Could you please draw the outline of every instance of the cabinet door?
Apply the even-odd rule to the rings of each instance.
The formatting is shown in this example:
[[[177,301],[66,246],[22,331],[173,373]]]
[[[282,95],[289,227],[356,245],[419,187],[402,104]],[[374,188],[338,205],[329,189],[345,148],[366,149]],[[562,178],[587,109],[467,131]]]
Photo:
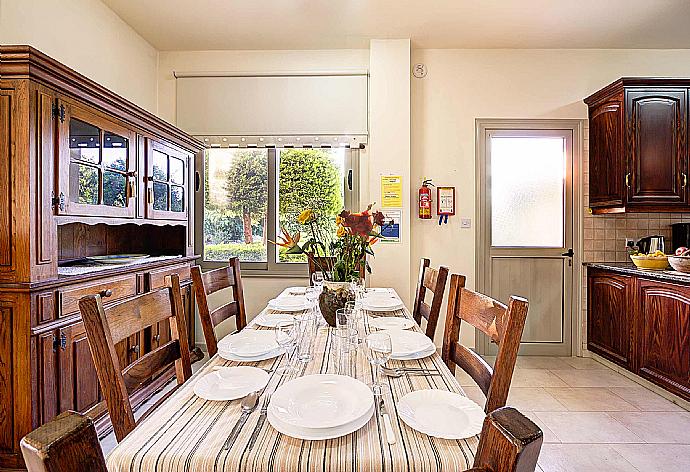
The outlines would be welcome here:
[[[625,187],[624,182],[625,168],[623,134],[623,117],[622,96],[597,106],[589,109],[589,206],[595,208],[621,206],[625,204]]]
[[[628,202],[634,207],[636,204],[661,207],[681,207],[686,205],[687,168],[686,151],[686,127],[687,105],[685,89],[638,90],[626,90],[626,111],[627,141],[629,164],[627,179],[628,189]]]
[[[58,331],[51,331],[33,337],[32,344],[35,343],[36,371],[35,369],[36,382],[38,414],[36,426],[49,421],[57,415],[59,407],[58,402],[57,367],[57,355],[59,336]]]
[[[60,345],[58,356],[59,368],[59,383],[60,411],[71,410],[84,412],[101,402],[101,396],[98,377],[95,368],[83,323],[79,323],[59,329]]]
[[[640,348],[639,359],[639,374],[673,392],[688,398],[690,394],[690,287],[645,280],[640,280],[640,300],[638,328]]]
[[[176,149],[156,141],[149,139],[147,150],[147,172],[146,181],[147,187],[146,218],[153,219],[186,220],[188,216],[189,188],[189,155]]]
[[[136,142],[135,133],[130,130],[70,101],[58,100],[58,107],[64,115],[60,120],[58,128],[58,172],[59,197],[58,214],[134,218],[136,211]]]
[[[628,367],[631,363],[630,346],[632,323],[632,315],[630,311],[632,307],[631,296],[632,279],[629,277],[605,273],[596,272],[588,276],[588,332],[587,337],[589,350],[597,353],[618,364]]]

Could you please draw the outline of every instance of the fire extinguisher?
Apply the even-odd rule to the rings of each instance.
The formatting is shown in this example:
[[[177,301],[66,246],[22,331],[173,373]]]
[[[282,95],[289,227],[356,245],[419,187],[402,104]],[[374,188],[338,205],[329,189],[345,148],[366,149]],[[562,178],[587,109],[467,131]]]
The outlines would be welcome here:
[[[432,199],[431,190],[430,186],[433,186],[431,179],[424,179],[422,186],[419,188],[418,195],[419,219],[432,219],[432,209],[431,211]]]

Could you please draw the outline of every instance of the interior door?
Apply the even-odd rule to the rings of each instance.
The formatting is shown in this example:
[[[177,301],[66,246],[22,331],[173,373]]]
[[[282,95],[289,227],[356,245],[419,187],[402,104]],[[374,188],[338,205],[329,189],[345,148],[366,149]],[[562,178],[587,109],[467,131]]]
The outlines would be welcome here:
[[[483,288],[491,296],[507,304],[511,295],[523,296],[529,300],[529,310],[522,338],[520,353],[530,355],[558,355],[569,356],[571,352],[571,308],[573,269],[573,205],[572,166],[573,131],[548,129],[486,129],[485,134],[485,153],[481,205],[487,211],[483,231],[484,241]],[[495,356],[496,346],[483,337],[484,352]]]

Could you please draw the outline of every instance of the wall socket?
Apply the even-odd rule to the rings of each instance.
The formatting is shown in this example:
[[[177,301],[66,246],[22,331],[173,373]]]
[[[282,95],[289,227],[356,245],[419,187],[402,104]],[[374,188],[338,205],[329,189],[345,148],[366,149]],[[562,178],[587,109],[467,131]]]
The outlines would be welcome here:
[[[625,238],[625,247],[626,249],[634,247],[636,242],[635,241],[634,239],[629,238]]]

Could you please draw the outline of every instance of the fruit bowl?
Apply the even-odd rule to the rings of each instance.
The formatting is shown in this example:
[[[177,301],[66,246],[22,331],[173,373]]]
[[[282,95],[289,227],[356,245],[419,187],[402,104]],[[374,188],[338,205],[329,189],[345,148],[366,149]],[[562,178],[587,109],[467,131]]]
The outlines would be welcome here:
[[[641,269],[652,270],[663,270],[667,268],[669,264],[669,259],[666,255],[662,256],[658,255],[654,256],[640,255],[630,255],[631,259],[636,266]]]
[[[690,273],[690,256],[669,256],[668,261],[672,268],[677,271],[685,273]]]

